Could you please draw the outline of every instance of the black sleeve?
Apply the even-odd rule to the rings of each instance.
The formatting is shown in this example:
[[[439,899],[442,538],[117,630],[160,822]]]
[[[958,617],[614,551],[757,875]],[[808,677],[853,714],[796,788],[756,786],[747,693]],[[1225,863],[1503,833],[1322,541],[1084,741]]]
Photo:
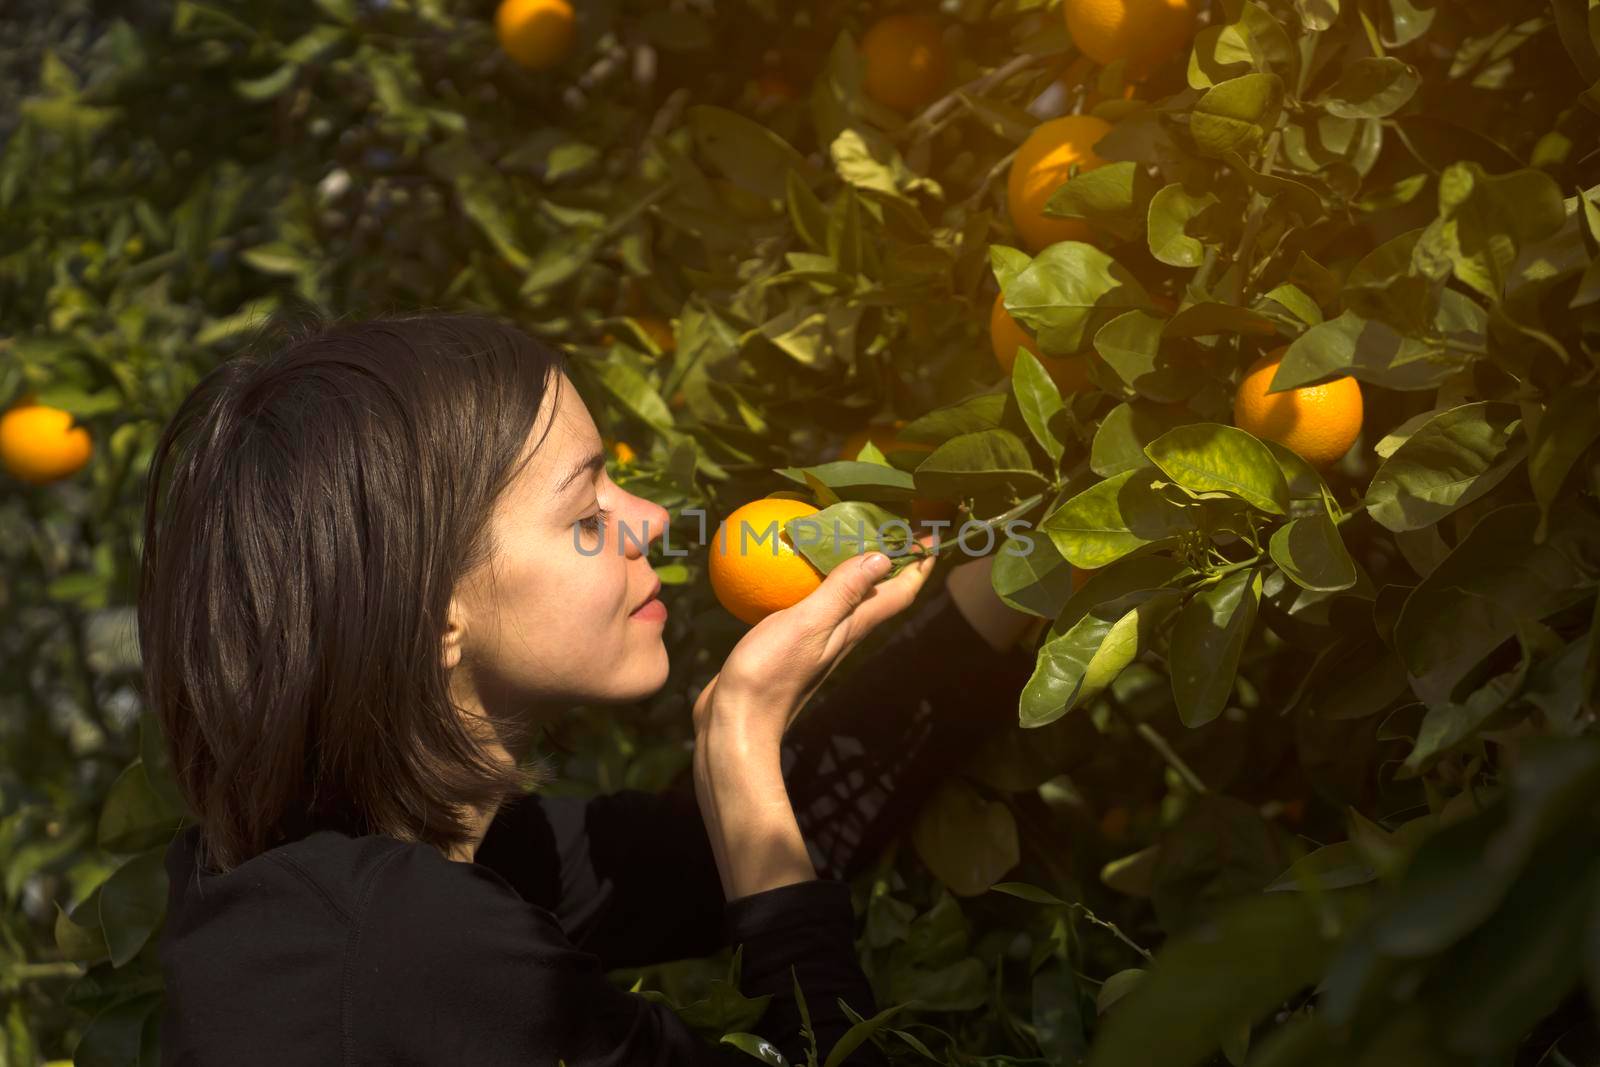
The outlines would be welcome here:
[[[491,823],[475,859],[499,873],[526,899],[555,913],[568,937],[580,948],[599,957],[607,970],[710,955],[719,950],[725,899],[708,834],[692,790],[670,789],[659,794],[632,789],[591,797],[527,795],[503,806]]]
[[[784,774],[800,826],[820,875],[848,881],[872,864],[890,841],[906,831],[926,799],[981,743],[1001,729],[1016,728],[1018,695],[1034,670],[1035,654],[1019,647],[996,652],[961,614],[944,583],[917,600],[874,647],[859,649],[857,663],[845,662],[793,725],[784,740]]]
[[[352,1063],[470,1063],[478,1067],[622,1064],[658,1067],[747,1063],[747,1055],[700,1039],[668,1006],[622,989],[608,980],[600,959],[571,945],[553,914],[524,900],[505,880],[484,865],[451,862],[429,847],[397,848],[372,879],[358,909],[345,968],[346,1059]],[[805,1062],[789,968],[798,975],[824,1058],[849,1022],[835,1002],[840,997],[862,1016],[873,1013],[871,994],[855,960],[848,886],[812,880],[744,897],[725,908],[722,934],[744,946],[741,987],[747,995],[773,994],[757,1030],[794,1062]],[[881,1056],[870,1048],[851,1057],[850,1063],[883,1064]]]

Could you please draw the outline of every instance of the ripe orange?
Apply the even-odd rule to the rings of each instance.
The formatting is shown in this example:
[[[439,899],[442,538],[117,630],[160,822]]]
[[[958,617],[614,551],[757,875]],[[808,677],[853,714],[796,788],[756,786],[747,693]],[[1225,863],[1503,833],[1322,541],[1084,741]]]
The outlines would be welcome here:
[[[561,62],[570,50],[575,38],[575,13],[568,0],[502,0],[496,12],[495,23],[497,36],[502,47],[516,62],[531,70],[547,69]]]
[[[748,503],[736,509],[722,521],[710,545],[709,576],[716,598],[731,614],[752,626],[771,613],[792,606],[821,585],[822,575],[802,556],[783,532],[783,524],[792,519],[817,514],[818,509],[801,501],[784,498],[763,498]]]
[[[926,106],[942,93],[948,81],[951,63],[942,39],[942,26],[938,20],[928,15],[900,14],[882,17],[868,29],[861,39],[860,49],[864,62],[863,89],[868,96],[885,106],[904,113]]]
[[[611,448],[618,463],[622,465],[632,464],[637,458],[637,453],[627,442],[619,441]]]
[[[767,70],[753,81],[751,90],[757,109],[770,110],[788,101],[795,99],[797,94],[793,86],[780,74]]]
[[[1014,318],[1004,306],[1003,293],[997,293],[992,307],[990,329],[992,347],[997,361],[1007,377],[1011,374],[1018,347],[1023,347],[1040,360],[1061,393],[1066,394],[1083,390],[1091,385],[1087,372],[1088,360],[1087,356],[1047,357],[1042,354],[1035,341]]]
[[[1008,178],[1008,204],[1011,220],[1026,245],[1035,253],[1058,241],[1073,240],[1090,241],[1095,232],[1087,221],[1046,216],[1043,211],[1045,205],[1058,188],[1068,181],[1070,167],[1076,163],[1081,171],[1097,168],[1106,162],[1092,152],[1092,147],[1112,129],[1109,123],[1092,115],[1068,115],[1041,123],[1021,145],[1011,166]]]
[[[1127,77],[1137,80],[1146,76],[1158,65],[1184,48],[1192,36],[1197,5],[1196,0],[1065,0],[1063,7],[1067,29],[1078,49],[1099,64],[1106,65],[1120,59],[1127,60]]]
[[[676,346],[675,334],[671,325],[663,317],[652,315],[635,316],[635,320],[647,336],[665,353],[669,353],[675,350]]]
[[[1266,392],[1288,346],[1282,346],[1259,358],[1246,369],[1234,401],[1234,424],[1259,438],[1270,440],[1292,450],[1315,466],[1324,467],[1343,457],[1362,430],[1364,407],[1358,380],[1347,375],[1326,383],[1270,394]]]
[[[25,400],[0,417],[0,460],[11,475],[28,484],[41,485],[63,479],[82,469],[89,461],[93,448],[89,432],[81,426],[74,426],[72,416],[67,411]]]
[[[866,443],[870,442],[887,456],[892,451],[911,451],[932,452],[935,446],[928,443],[903,441],[898,438],[898,431],[906,425],[906,420],[897,419],[890,423],[875,423],[852,433],[840,447],[837,458],[841,460],[855,460]]]

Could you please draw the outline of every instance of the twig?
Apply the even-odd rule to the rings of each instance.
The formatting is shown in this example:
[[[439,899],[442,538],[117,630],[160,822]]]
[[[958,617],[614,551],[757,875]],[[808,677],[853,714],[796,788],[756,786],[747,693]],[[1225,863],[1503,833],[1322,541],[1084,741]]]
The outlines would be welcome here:
[[[1203,782],[1156,730],[1147,723],[1140,722],[1136,726],[1136,732],[1161,755],[1167,763],[1196,794],[1206,794],[1208,790]]]
[[[1129,937],[1114,923],[1100,918],[1085,905],[1079,902],[1072,902],[1068,905],[1070,910],[1080,913],[1090,922],[1112,933],[1115,937],[1140,955],[1147,961],[1151,961],[1153,957],[1152,953],[1135,942]]]
[[[932,135],[932,126],[950,110],[960,104],[961,93],[979,94],[990,88],[1031,67],[1042,63],[1045,57],[1025,54],[1020,55],[1003,65],[951,91],[931,104],[906,124],[900,135],[902,139],[913,140]]]

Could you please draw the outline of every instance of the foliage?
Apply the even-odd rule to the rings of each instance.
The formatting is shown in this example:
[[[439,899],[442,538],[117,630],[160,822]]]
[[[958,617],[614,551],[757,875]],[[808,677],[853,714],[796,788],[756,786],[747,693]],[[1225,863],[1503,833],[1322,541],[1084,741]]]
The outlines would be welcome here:
[[[909,117],[864,99],[854,42],[882,11],[872,2],[581,3],[573,55],[554,71],[525,72],[497,49],[488,0],[171,1],[28,17],[52,39],[19,106],[0,115],[0,401],[29,392],[80,417],[98,441],[90,468],[47,491],[6,484],[0,510],[9,627],[0,639],[0,1064],[74,1054],[79,1064],[155,1063],[162,847],[182,815],[138,694],[130,609],[144,468],[165,415],[261,315],[296,299],[355,314],[413,306],[489,309],[569,348],[577,383],[606,431],[638,451],[618,481],[672,510],[676,545],[694,541],[693,506],[716,514],[773,489],[810,490],[819,504],[907,516],[912,498],[960,501],[967,516],[1032,524],[999,539],[995,589],[1040,620],[1036,674],[1020,694],[971,694],[1018,710],[1019,724],[973,757],[861,884],[862,958],[884,1012],[860,1032],[910,1062],[1113,1065],[1591,1062],[1600,1043],[1589,1008],[1600,996],[1596,587],[1600,580],[1600,13],[1584,0],[1216,0],[1189,49],[1123,96],[1122,69],[1077,66],[1058,5],[1031,0],[946,4],[957,54],[951,92]],[[659,788],[685,768],[686,694],[737,636],[693,556],[658,561],[673,594],[673,680],[645,707],[586,710],[568,726],[564,789]],[[1287,343],[1277,388],[1355,376],[1366,396],[1363,436],[1326,471],[1229,424],[1234,384],[1257,356]],[[1049,210],[1088,221],[1094,238],[1023,253],[1003,203],[1008,158],[1039,120],[1087,108],[1114,125],[1094,151],[1108,163],[1057,190]],[[734,962],[694,961],[618,976],[654,986],[707,1033],[758,1051]],[[1095,388],[1065,395],[1026,351],[1000,376],[986,334],[995,287],[1047,356],[1085,358]],[[935,447],[832,463],[839,441],[874,418],[908,420],[899,437]],[[628,320],[674,319],[670,352]],[[774,70],[800,89],[789,100],[755,95]]]

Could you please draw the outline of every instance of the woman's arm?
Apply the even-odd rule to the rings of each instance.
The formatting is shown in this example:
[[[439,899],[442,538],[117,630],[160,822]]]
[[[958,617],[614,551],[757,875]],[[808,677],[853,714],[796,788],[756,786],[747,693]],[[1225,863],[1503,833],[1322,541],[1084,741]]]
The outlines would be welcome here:
[[[921,802],[978,738],[1015,722],[1016,695],[1032,670],[1032,655],[1013,646],[1030,617],[1005,606],[991,589],[988,558],[956,565],[939,588],[925,591],[879,644],[810,704],[781,742],[780,766],[787,794],[815,868],[832,878],[851,877],[912,820]],[[525,898],[554,912],[574,944],[601,957],[609,969],[711,955],[718,950],[726,893],[690,778],[662,792],[625,790],[593,797],[530,795],[501,807],[475,859],[504,876]],[[978,701],[963,696],[962,675],[989,697]],[[899,788],[865,788],[885,773]],[[884,799],[902,789],[908,797],[885,811]]]

